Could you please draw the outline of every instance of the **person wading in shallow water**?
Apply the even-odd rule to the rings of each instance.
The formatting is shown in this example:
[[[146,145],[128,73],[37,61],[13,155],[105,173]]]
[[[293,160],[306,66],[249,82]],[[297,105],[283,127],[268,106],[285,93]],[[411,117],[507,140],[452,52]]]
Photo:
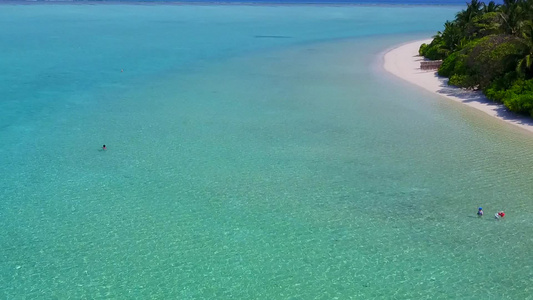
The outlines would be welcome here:
[[[102,150],[106,150],[107,149],[105,143],[102,147]]]
[[[483,216],[483,212],[482,207],[479,207],[478,212],[477,213],[478,217],[482,217]]]
[[[505,217],[505,213],[502,211],[499,212],[495,214],[495,219],[500,220],[498,219],[503,218]]]

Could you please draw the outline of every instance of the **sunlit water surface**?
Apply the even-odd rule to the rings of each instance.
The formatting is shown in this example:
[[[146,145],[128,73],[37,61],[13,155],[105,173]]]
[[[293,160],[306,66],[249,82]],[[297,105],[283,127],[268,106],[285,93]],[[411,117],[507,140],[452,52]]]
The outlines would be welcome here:
[[[460,9],[456,7],[123,5],[1,5],[0,14],[1,55],[0,89],[0,299],[154,298],[159,299],[350,299],[531,299],[533,292],[533,192],[532,188],[533,137],[517,128],[414,87],[380,70],[380,53],[397,44],[431,36]],[[491,216],[500,209],[507,212],[505,219],[497,222]],[[487,215],[478,219],[474,213],[482,205]]]

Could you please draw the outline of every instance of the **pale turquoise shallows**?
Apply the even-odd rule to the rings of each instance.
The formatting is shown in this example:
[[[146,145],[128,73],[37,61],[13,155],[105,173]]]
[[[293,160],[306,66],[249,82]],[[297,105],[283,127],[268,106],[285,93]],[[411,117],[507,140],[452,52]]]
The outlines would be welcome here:
[[[518,299],[531,299],[533,282],[533,137],[517,128],[406,84],[380,70],[380,55],[386,49],[403,42],[431,36],[459,11],[458,7],[196,6],[168,5],[4,5],[0,6],[0,227],[0,298],[5,299]],[[505,209],[506,219],[495,222],[493,214]],[[475,217],[479,205],[486,209],[484,218]]]

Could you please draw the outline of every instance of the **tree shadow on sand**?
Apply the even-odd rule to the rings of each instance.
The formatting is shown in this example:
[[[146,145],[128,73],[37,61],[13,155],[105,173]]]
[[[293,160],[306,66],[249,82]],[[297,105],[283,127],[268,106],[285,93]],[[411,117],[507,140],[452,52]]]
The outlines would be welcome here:
[[[445,96],[454,97],[463,103],[467,104],[472,103],[476,103],[486,107],[495,113],[497,117],[514,124],[529,126],[533,127],[533,119],[525,116],[514,113],[508,110],[503,104],[494,102],[489,99],[480,91],[476,91],[468,90],[448,85],[448,78],[442,77],[435,73],[435,77],[440,81],[440,88],[437,92]]]

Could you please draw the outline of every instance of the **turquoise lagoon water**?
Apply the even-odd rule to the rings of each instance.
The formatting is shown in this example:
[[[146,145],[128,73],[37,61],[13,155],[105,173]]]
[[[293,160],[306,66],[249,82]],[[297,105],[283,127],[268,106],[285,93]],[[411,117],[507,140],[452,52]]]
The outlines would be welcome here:
[[[0,299],[155,298],[166,299],[531,299],[533,282],[533,208],[532,195],[533,139],[531,134],[467,108],[416,88],[380,70],[380,53],[397,44],[433,35],[459,8],[450,7],[204,6],[157,5],[1,5],[0,116],[0,223]],[[498,209],[507,211],[506,219],[498,222],[491,217]],[[474,215],[481,204],[487,214],[481,220]]]

